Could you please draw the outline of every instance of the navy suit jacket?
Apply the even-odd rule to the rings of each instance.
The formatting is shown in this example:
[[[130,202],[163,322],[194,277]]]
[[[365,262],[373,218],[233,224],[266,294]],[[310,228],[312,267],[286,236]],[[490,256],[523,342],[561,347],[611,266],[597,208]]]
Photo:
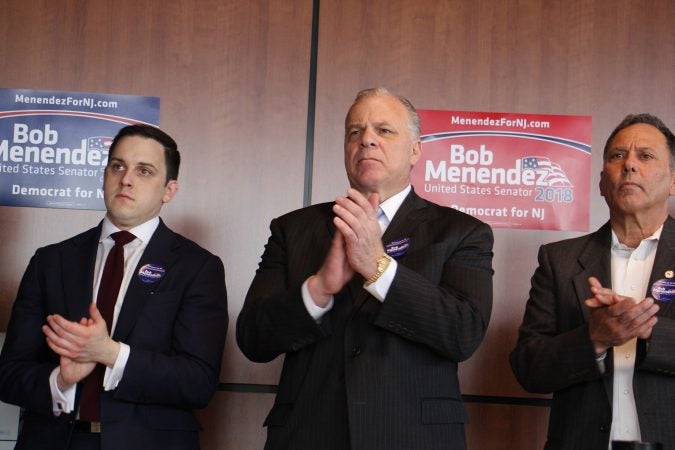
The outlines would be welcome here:
[[[457,363],[468,358],[480,344],[488,325],[492,302],[492,233],[489,226],[461,212],[425,201],[411,191],[383,235],[384,245],[395,242],[408,250],[396,257],[398,269],[385,301],[381,303],[363,289],[364,280],[358,275],[335,297],[334,307],[317,324],[306,311],[301,295],[301,284],[321,267],[334,234],[332,204],[326,203],[298,210],[272,221],[269,241],[237,322],[237,342],[245,355],[253,361],[265,362],[285,353],[285,359],[275,403],[265,422],[269,430],[265,449],[339,450],[408,450],[461,449],[465,447],[464,427],[467,417],[462,403],[457,373]]]
[[[532,278],[532,286],[517,344],[511,355],[511,363],[517,379],[529,391],[543,393],[553,392],[553,403],[549,423],[546,450],[604,450],[608,449],[612,415],[612,351],[607,353],[605,374],[601,373],[596,362],[588,328],[589,309],[583,303],[592,296],[587,281],[590,276],[598,277],[603,286],[611,287],[611,227],[608,223],[592,234],[541,246],[539,253],[539,265]],[[658,322],[649,341],[639,340],[633,383],[642,439],[646,442],[662,442],[664,449],[675,449],[675,309],[671,301],[659,302]],[[651,288],[656,281],[666,278],[666,272],[675,270],[675,220],[669,217],[664,225],[658,246],[646,296],[652,297]]]
[[[113,338],[130,346],[131,352],[121,381],[115,390],[103,392],[101,400],[102,449],[148,450],[153,449],[199,449],[198,432],[200,428],[192,410],[206,406],[217,387],[227,324],[226,294],[223,265],[220,259],[189,240],[171,231],[160,221],[138,264],[125,296]],[[41,328],[49,314],[59,314],[72,321],[88,316],[88,308],[92,298],[94,265],[101,228],[99,226],[60,243],[37,249],[21,282],[10,320],[3,350],[0,356],[0,400],[23,407],[21,429],[16,448],[33,450],[66,449],[72,430],[75,414],[53,415],[48,377],[59,362],[59,357],[47,347]],[[162,278],[151,283],[143,282],[137,271],[148,263],[166,270]]]

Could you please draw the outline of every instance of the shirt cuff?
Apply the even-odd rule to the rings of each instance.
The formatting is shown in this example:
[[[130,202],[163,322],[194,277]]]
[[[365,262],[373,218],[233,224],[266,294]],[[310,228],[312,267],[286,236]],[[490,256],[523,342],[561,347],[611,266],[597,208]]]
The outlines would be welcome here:
[[[310,294],[308,287],[308,278],[301,286],[302,299],[306,309],[312,318],[316,321],[320,321],[324,315],[332,309],[334,302],[333,296],[332,295],[328,303],[324,308],[320,307],[315,303]]]
[[[130,353],[130,349],[129,345],[120,342],[120,349],[116,360],[112,368],[106,366],[103,383],[103,387],[105,391],[115,390],[122,378]]]
[[[57,378],[60,373],[60,368],[56,367],[51,373],[49,379],[54,415],[57,416],[63,413],[71,413],[74,409],[76,389],[77,384],[75,384],[61,392],[58,387]]]
[[[388,266],[379,278],[374,282],[369,285],[363,284],[365,289],[380,302],[384,302],[384,301],[394,279],[397,268],[397,264],[396,260],[392,258],[392,259]]]

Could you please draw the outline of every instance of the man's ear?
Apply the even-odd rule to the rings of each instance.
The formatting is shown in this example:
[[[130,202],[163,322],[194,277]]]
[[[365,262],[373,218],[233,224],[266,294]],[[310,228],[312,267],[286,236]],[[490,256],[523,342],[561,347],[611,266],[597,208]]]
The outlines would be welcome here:
[[[165,193],[162,199],[163,204],[169,203],[178,191],[179,189],[179,185],[177,180],[171,180],[166,184],[165,189]]]

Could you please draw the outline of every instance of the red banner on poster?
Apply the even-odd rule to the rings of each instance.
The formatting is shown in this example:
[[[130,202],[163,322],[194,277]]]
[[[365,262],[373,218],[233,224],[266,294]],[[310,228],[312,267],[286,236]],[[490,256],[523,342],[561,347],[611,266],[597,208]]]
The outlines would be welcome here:
[[[497,228],[588,231],[589,225],[589,192],[591,156],[591,116],[575,116],[420,110],[419,114],[422,122],[422,156],[412,171],[412,184],[419,195],[431,201],[463,211]]]

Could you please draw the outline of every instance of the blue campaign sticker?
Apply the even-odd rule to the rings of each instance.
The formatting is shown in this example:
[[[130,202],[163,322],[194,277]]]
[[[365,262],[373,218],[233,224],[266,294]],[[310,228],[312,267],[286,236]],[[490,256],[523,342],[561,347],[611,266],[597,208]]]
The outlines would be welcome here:
[[[408,250],[410,246],[410,242],[411,242],[410,238],[404,238],[396,241],[393,241],[385,246],[385,250],[388,255],[392,257],[396,257],[404,255]]]
[[[652,286],[651,292],[654,299],[660,301],[672,301],[675,297],[675,279],[662,279],[655,282]]]
[[[150,264],[146,264],[139,269],[138,275],[140,280],[145,283],[154,283],[160,280],[165,274],[165,270],[162,266]]]

